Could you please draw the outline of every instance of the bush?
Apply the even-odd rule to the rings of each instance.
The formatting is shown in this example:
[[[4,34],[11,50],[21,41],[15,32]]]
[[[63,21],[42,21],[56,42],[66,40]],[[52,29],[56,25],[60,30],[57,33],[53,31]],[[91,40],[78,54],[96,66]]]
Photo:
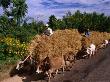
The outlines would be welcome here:
[[[21,43],[20,42],[20,41],[14,38],[6,37],[7,38],[3,38],[5,39],[3,40],[6,45],[7,45],[6,50],[8,54],[15,55],[22,56],[26,55],[27,50],[27,46],[25,42]]]
[[[14,38],[8,37],[4,37],[6,38],[2,38],[0,41],[0,65],[10,64],[14,64],[16,61],[22,57],[26,56],[27,54],[27,46],[25,42],[21,43],[20,42],[20,41]]]

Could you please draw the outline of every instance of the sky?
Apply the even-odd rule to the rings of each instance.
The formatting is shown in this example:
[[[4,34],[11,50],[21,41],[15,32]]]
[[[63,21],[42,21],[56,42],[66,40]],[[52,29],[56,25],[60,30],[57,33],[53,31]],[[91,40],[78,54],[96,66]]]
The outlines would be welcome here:
[[[76,10],[80,10],[82,12],[87,12],[89,13],[95,11],[99,13],[104,13],[105,15],[109,15],[110,17],[110,0],[26,0],[26,2],[28,6],[28,12],[27,16],[33,17],[33,18],[37,20],[41,20],[45,22],[49,22],[48,21],[49,16],[54,15],[58,18],[62,18],[62,16],[63,16],[69,11],[71,11],[73,14]],[[0,7],[0,15],[2,11],[2,10]]]

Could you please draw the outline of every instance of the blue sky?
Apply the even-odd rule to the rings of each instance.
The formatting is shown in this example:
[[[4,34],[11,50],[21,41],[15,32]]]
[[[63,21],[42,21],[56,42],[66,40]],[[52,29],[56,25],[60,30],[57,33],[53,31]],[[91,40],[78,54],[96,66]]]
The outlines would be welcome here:
[[[49,21],[48,20],[48,18],[49,16],[54,14],[57,18],[60,18],[65,15],[66,12],[71,11],[73,14],[76,10],[80,10],[82,12],[86,11],[87,12],[91,12],[95,11],[101,13],[105,13],[105,15],[109,15],[110,17],[110,0],[27,0],[26,2],[28,5],[28,12],[27,16],[29,16],[33,17],[37,20]],[[0,11],[2,11],[1,9],[0,7]]]

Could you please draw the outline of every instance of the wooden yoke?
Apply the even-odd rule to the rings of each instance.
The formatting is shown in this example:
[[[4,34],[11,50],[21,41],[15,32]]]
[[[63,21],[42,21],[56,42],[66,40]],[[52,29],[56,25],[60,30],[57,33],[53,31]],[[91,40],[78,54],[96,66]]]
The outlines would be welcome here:
[[[24,63],[30,56],[32,60],[32,55],[28,55],[24,60],[22,63]]]

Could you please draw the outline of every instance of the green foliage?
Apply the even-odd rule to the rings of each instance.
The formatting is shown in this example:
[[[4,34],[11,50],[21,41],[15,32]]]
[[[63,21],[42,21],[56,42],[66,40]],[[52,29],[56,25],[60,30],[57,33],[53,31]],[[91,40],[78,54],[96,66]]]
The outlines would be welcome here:
[[[102,13],[103,14],[99,14],[95,12],[91,13],[85,13],[87,12],[81,13],[78,9],[76,12],[72,14],[70,11],[66,13],[65,17],[64,15],[62,19],[55,19],[57,18],[53,15],[49,17],[49,25],[51,28],[55,30],[56,29],[66,29],[75,28],[79,30],[80,33],[81,31],[81,33],[85,31],[87,29],[98,31],[105,32],[110,32],[110,16],[106,16]]]
[[[0,40],[0,68],[2,68],[6,65],[14,64],[17,60],[27,55],[27,46],[25,42],[21,43],[20,42],[20,41],[14,38],[8,37],[4,37],[3,39],[3,36]]]
[[[27,19],[27,22],[25,16],[26,15],[28,6],[27,7],[26,0],[0,0],[0,6],[3,7],[4,13],[1,17],[0,15],[0,71],[1,69],[2,68],[6,66],[4,65],[14,64],[17,60],[26,55],[27,55],[27,45],[26,45],[33,37],[34,36],[37,34],[38,34],[42,33],[45,27],[43,22],[41,21],[35,21],[34,19],[29,21],[29,23]],[[10,8],[10,3],[11,4],[14,4],[12,5],[11,6]],[[31,18],[27,18],[29,19]]]
[[[33,29],[31,28],[19,27],[17,28],[13,28],[10,30],[10,34],[12,34],[14,38],[16,38],[20,40],[20,42],[28,42],[32,39],[30,38],[36,34],[38,33]]]
[[[6,36],[10,36],[16,38],[20,40],[20,42],[29,42],[34,35],[42,33],[45,27],[44,28],[44,23],[42,21],[38,21],[38,22],[34,20],[32,22],[28,23],[26,22],[21,25],[23,26],[16,26],[16,23],[13,19],[12,23],[9,18],[7,16],[3,15],[4,16],[0,16],[0,34],[6,37]]]
[[[4,58],[5,59],[9,57],[13,57],[16,56],[21,57],[26,55],[27,51],[27,46],[25,42],[21,43],[20,42],[19,40],[13,38],[7,37],[6,37],[0,41],[0,52],[2,55],[0,56],[5,56],[0,59]]]
[[[57,29],[65,29],[66,27],[65,21],[64,21],[60,19],[58,19],[57,22],[57,27],[56,25]]]
[[[34,20],[33,21],[25,26],[28,30],[32,31],[32,29],[38,33],[38,34],[42,33],[45,28],[45,26],[43,22],[42,21],[38,21],[38,22]],[[30,27],[31,27],[31,28],[30,29]]]
[[[23,17],[25,17],[25,14],[26,16],[28,6],[27,5],[25,2],[27,1],[25,0],[12,0],[14,7],[13,5],[14,9],[13,7],[12,12],[13,17],[17,20],[17,23],[20,24]]]
[[[49,23],[48,21],[49,27],[50,27],[54,30],[57,29],[57,18],[53,15],[52,14],[49,18]]]
[[[12,16],[13,18],[17,23],[18,26],[19,24],[20,26],[21,22],[26,15],[28,6],[27,7],[26,0],[1,0],[0,5],[1,6],[3,7],[4,13],[6,15],[9,17]],[[11,5],[11,6],[10,7],[10,5]],[[7,10],[7,8],[8,8],[8,9]]]
[[[8,7],[10,4],[11,0],[0,0],[0,6],[2,6],[4,8],[8,8]]]
[[[4,54],[7,53],[6,51],[7,45],[5,43],[0,43],[0,60],[6,60],[6,56],[8,56]]]

